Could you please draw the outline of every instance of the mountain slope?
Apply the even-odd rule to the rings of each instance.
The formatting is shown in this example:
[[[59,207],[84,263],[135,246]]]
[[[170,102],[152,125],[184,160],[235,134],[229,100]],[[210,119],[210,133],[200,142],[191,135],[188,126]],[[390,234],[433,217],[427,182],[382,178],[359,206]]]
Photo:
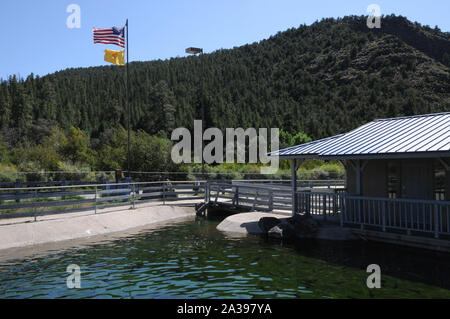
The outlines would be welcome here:
[[[450,111],[450,34],[413,23],[402,17],[389,16],[383,18],[381,30],[366,28],[364,17],[348,17],[341,19],[324,19],[311,25],[288,30],[263,41],[228,50],[221,50],[199,57],[177,58],[164,61],[136,62],[131,64],[132,110],[132,124],[134,129],[142,129],[152,134],[162,131],[167,133],[177,126],[192,128],[194,119],[201,119],[201,104],[205,106],[207,125],[221,128],[232,127],[280,127],[292,133],[303,131],[314,138],[318,138],[347,131],[365,122],[378,118],[446,111]],[[20,127],[20,134],[33,138],[30,127],[53,121],[67,130],[70,126],[80,127],[95,137],[112,126],[125,125],[123,68],[111,66],[82,69],[69,69],[41,78],[28,77],[25,81],[10,80],[0,85],[0,123],[4,136]]]

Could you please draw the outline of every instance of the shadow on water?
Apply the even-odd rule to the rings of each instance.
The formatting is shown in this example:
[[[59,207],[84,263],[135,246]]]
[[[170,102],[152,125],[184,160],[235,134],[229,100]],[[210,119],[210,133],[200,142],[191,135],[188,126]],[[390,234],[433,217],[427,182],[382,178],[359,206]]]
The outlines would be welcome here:
[[[360,240],[354,241],[341,241],[310,239],[285,240],[270,238],[262,235],[257,237],[267,245],[279,245],[288,249],[292,249],[297,254],[307,257],[319,259],[335,265],[355,268],[365,271],[369,265],[376,264],[380,266],[382,274],[398,278],[422,283],[439,287],[450,290],[450,254],[446,253],[417,248],[398,245]],[[219,215],[209,219],[213,222],[219,223],[223,219]]]
[[[320,259],[332,264],[360,269],[365,271],[369,265],[376,264],[380,266],[382,274],[406,280],[414,281],[436,286],[450,290],[450,256],[445,253],[430,251],[427,250],[383,243],[359,241],[339,241],[304,239],[299,240],[283,243],[287,247],[292,247],[297,253],[308,257]],[[269,242],[276,243],[270,239],[265,239]]]

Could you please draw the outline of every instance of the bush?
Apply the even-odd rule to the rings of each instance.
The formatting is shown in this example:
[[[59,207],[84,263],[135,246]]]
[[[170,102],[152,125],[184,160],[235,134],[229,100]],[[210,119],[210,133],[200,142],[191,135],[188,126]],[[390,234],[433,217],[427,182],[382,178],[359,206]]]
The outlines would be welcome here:
[[[47,171],[55,171],[59,168],[61,161],[60,157],[52,147],[39,145],[33,146],[27,145],[23,147],[12,150],[11,159],[12,163],[18,166],[21,171],[23,166],[26,172],[33,169],[36,171],[46,170]]]
[[[14,165],[6,163],[0,163],[0,182],[14,182],[21,177],[19,175],[17,172],[17,168]]]

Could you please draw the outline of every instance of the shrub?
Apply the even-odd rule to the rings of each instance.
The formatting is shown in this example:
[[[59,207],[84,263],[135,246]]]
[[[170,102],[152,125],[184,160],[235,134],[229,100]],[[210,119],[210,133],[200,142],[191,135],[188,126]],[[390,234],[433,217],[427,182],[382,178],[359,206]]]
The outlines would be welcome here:
[[[0,163],[0,182],[13,182],[20,178],[19,174],[17,173],[17,169],[14,165],[6,163]]]

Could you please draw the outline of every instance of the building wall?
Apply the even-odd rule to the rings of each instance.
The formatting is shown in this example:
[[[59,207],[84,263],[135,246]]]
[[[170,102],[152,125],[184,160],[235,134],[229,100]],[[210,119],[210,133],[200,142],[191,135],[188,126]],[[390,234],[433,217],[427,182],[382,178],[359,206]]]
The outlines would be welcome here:
[[[401,188],[399,191],[399,197],[406,198],[427,199],[434,200],[433,187],[433,167],[434,159],[397,159],[395,160],[369,160],[366,165],[361,175],[361,195],[372,197],[388,197],[388,165],[390,162],[400,166],[400,174]],[[347,192],[350,194],[356,194],[356,173],[350,164],[346,162],[347,184]],[[447,172],[446,179],[447,179],[446,200],[450,199],[450,172]]]
[[[449,201],[450,201],[450,171],[447,171],[446,174],[446,200]]]
[[[369,160],[366,165],[362,174],[361,175],[361,191],[363,196],[378,197],[388,197],[387,188],[387,161],[383,160]],[[351,165],[348,162],[346,166],[347,182],[347,192],[350,194],[356,194],[357,190],[356,181],[356,175],[355,171]]]

